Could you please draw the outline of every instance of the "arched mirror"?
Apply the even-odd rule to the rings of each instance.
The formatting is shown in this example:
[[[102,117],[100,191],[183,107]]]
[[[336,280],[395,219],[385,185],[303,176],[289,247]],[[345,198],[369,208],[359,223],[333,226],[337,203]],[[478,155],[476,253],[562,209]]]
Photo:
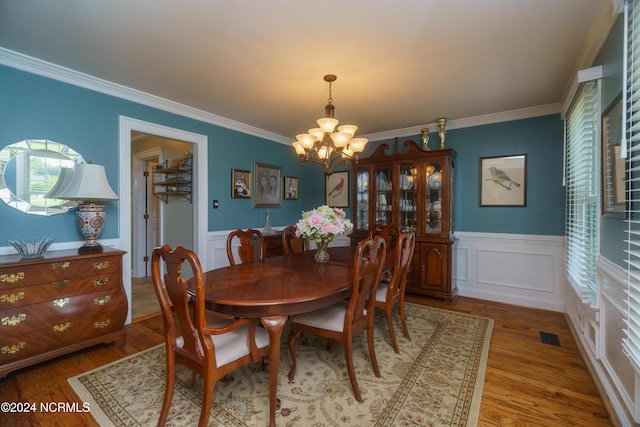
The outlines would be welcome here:
[[[66,145],[45,139],[40,140],[24,140],[4,147],[0,152],[0,199],[9,206],[28,214],[41,215],[47,216],[64,213],[78,205],[76,201],[61,200],[54,197],[65,185],[65,181],[71,177],[75,163],[85,163],[80,154]]]

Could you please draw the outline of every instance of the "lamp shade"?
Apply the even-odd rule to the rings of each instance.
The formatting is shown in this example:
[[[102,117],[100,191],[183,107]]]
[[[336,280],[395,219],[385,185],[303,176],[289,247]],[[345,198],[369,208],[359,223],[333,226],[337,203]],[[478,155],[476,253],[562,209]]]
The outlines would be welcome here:
[[[117,200],[118,198],[109,185],[106,176],[104,166],[90,163],[76,164],[74,169],[73,178],[70,183],[58,196],[59,199],[78,200]]]
[[[46,193],[44,197],[50,199],[58,199],[58,196],[63,192],[73,179],[74,172],[74,168],[64,167],[60,169],[60,173],[58,179],[55,184],[48,193]]]

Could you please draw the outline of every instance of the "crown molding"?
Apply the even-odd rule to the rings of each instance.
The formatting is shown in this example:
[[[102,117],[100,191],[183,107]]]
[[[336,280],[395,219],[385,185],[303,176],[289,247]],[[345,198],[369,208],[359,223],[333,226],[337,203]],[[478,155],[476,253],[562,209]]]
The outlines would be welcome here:
[[[457,129],[518,120],[560,113],[561,109],[561,103],[555,103],[546,105],[484,115],[467,118],[447,120],[447,130]],[[427,128],[437,130],[437,122],[383,132],[362,136],[372,141],[377,141],[391,139],[398,137],[406,137],[420,135],[423,128]]]
[[[34,74],[119,98],[218,126],[290,146],[291,138],[270,132],[207,112],[137,90],[88,75],[74,70],[51,63],[0,47],[0,64]],[[540,106],[467,118],[449,120],[447,124],[448,130],[523,119],[552,114],[559,113],[561,108],[561,103]],[[374,141],[419,135],[422,129],[426,127],[437,129],[437,123],[430,123],[417,126],[381,132],[362,136]]]
[[[131,88],[101,79],[67,68],[0,47],[0,64],[34,74],[112,96],[158,109],[247,134],[286,144],[290,144],[290,138],[270,132],[210,113]]]

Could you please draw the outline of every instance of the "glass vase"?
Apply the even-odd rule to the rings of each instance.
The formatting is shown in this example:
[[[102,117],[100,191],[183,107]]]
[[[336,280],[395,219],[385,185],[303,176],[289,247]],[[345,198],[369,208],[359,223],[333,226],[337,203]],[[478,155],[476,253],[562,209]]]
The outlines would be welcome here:
[[[318,263],[325,263],[329,262],[330,257],[328,252],[327,250],[328,244],[328,242],[316,242],[317,248],[317,250],[314,256],[315,261]]]

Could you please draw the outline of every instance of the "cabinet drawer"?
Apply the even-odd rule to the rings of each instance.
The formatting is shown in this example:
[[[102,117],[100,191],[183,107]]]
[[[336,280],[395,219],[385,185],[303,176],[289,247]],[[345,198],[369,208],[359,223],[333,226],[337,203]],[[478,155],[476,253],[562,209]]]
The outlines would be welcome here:
[[[78,342],[122,329],[128,311],[121,309],[117,311],[107,312],[88,317],[77,319],[31,331],[27,333],[10,337],[3,339],[0,345],[0,364],[13,362],[31,356],[57,349]]]
[[[121,271],[120,264],[122,259],[116,255],[110,257],[88,258],[87,259],[55,260],[34,264],[16,265],[0,268],[0,289],[10,289],[16,287],[22,287],[35,285],[47,282],[54,282],[77,277],[81,277],[98,274],[103,274],[117,272]]]
[[[20,307],[39,303],[68,296],[89,293],[104,290],[121,289],[121,281],[120,270],[113,272],[106,272],[91,276],[87,275],[74,278],[63,278],[51,279],[50,281],[31,286],[26,286],[14,289],[6,289],[0,286],[0,310],[3,311],[10,308]]]
[[[126,296],[118,287],[110,290],[54,299],[50,301],[0,311],[0,336],[9,337],[17,334],[21,334],[50,325],[62,324],[79,318],[116,310],[122,307],[127,307]]]

